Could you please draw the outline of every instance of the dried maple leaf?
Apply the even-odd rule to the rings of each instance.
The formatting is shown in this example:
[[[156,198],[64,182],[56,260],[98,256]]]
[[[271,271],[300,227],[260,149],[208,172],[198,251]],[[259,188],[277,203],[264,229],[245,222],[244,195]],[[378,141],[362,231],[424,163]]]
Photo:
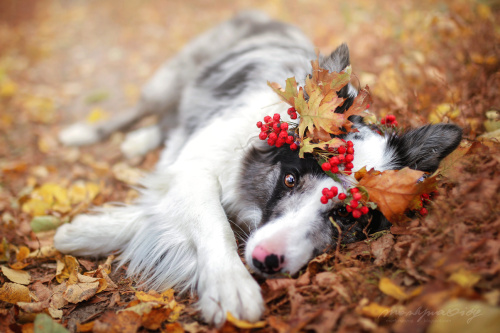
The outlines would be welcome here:
[[[405,214],[405,212],[412,201],[417,197],[424,193],[424,185],[417,183],[424,174],[424,172],[410,169],[407,167],[401,170],[387,170],[381,173],[373,169],[367,172],[359,181],[359,185],[365,188],[369,196],[369,200],[376,203],[379,209],[390,222],[397,225],[408,220]]]
[[[311,139],[310,138],[306,138],[303,142],[300,149],[299,154],[299,158],[304,158],[304,154],[307,153],[312,153],[314,150],[314,148],[325,150],[329,148],[337,148],[345,143],[342,140],[338,138],[334,138],[328,141],[324,142],[325,141],[318,143],[311,143]]]
[[[324,88],[307,76],[306,81],[305,90],[309,96],[309,100],[307,102],[304,97],[304,89],[300,88],[298,95],[295,99],[295,110],[300,114],[301,118],[299,125],[299,136],[303,137],[307,129],[312,132],[316,128],[319,130],[324,130],[329,133],[337,135],[343,133],[342,128],[345,122],[345,116],[339,113],[335,113],[336,108],[340,106],[344,103],[344,99],[337,96],[336,91],[331,90],[325,95],[322,88]]]

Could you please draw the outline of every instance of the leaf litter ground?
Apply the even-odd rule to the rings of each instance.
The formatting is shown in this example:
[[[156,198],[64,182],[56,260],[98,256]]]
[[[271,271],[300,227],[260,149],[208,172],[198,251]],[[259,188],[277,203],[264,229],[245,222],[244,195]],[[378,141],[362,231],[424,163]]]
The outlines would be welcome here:
[[[414,127],[433,121],[452,121],[463,127],[465,139],[460,148],[442,164],[444,176],[439,183],[439,195],[431,206],[430,215],[370,236],[368,240],[331,249],[313,260],[298,276],[266,280],[256,277],[262,287],[267,309],[261,322],[252,325],[231,318],[220,331],[314,332],[418,332],[495,331],[499,325],[500,274],[500,157],[497,145],[499,124],[500,92],[499,8],[485,2],[446,1],[436,5],[429,1],[398,4],[389,1],[373,2],[358,0],[346,4],[264,1],[254,5],[278,19],[297,22],[325,54],[342,41],[348,41],[358,86],[370,85],[374,101],[370,109],[378,118],[394,113],[403,126]],[[205,332],[215,330],[203,323],[193,306],[195,297],[144,290],[125,277],[126,267],[110,267],[111,258],[75,258],[58,254],[51,247],[55,228],[93,205],[100,206],[115,202],[132,202],[138,194],[130,185],[136,185],[142,173],[152,169],[158,158],[158,149],[142,159],[125,160],[119,152],[122,132],[95,146],[77,149],[60,147],[55,135],[62,125],[86,116],[89,122],[101,121],[136,102],[140,86],[162,61],[177,52],[188,40],[247,5],[242,1],[194,2],[192,6],[169,2],[124,2],[118,12],[113,1],[67,3],[43,0],[32,6],[17,6],[15,0],[0,3],[0,194],[0,261],[0,332],[63,332],[68,331],[121,332]],[[153,123],[157,119],[145,119],[138,127]]]

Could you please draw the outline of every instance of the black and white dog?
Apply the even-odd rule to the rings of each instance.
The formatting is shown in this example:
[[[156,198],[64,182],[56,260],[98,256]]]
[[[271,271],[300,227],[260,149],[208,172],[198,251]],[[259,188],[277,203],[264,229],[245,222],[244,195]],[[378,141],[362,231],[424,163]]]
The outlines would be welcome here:
[[[340,194],[347,190],[325,174],[313,158],[300,159],[297,153],[285,147],[271,147],[257,138],[259,131],[255,124],[265,116],[277,113],[287,120],[287,107],[266,84],[266,80],[282,84],[293,75],[301,86],[311,70],[311,60],[316,57],[311,43],[297,28],[271,20],[259,12],[245,12],[209,31],[193,41],[161,68],[145,87],[139,105],[118,118],[99,126],[77,124],[62,132],[59,137],[64,143],[76,145],[96,142],[116,130],[126,127],[146,115],[157,113],[164,115],[164,124],[130,133],[121,148],[127,156],[142,154],[160,144],[164,133],[169,136],[155,171],[145,179],[142,196],[135,205],[101,210],[98,214],[78,215],[71,224],[60,226],[55,237],[55,245],[61,252],[84,256],[106,255],[116,250],[121,251],[121,264],[128,263],[128,272],[155,290],[175,289],[198,291],[198,305],[207,322],[223,324],[227,310],[238,318],[255,321],[261,316],[264,306],[259,287],[238,255],[235,233],[245,234],[245,260],[252,270],[265,276],[280,272],[296,273],[312,258],[336,242],[338,233],[327,217],[333,216],[342,229],[344,243],[363,239],[362,230],[370,217],[365,216],[357,222],[336,199],[325,205],[319,201],[324,187],[338,186]],[[359,132],[345,136],[355,144],[354,172],[364,166],[381,171],[408,167],[429,172],[436,170],[440,161],[460,143],[461,131],[457,126],[445,124],[427,126],[399,135],[380,136],[354,117]],[[347,45],[342,45],[329,56],[320,58],[320,65],[330,71],[341,71],[350,63]],[[343,112],[358,92],[349,84],[338,93],[347,100],[336,112]],[[388,221],[378,212],[370,212],[372,231],[387,227]]]

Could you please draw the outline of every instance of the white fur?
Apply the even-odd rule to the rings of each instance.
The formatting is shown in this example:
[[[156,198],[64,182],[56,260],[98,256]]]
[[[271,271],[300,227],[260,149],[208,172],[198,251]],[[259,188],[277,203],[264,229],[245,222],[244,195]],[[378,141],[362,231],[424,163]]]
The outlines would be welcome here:
[[[131,158],[144,155],[149,151],[157,147],[161,144],[162,136],[160,126],[156,125],[147,127],[141,128],[127,134],[124,140],[120,146],[120,148],[123,153],[127,158]]]
[[[59,139],[64,145],[71,146],[76,146],[87,145],[92,144],[98,142],[101,138],[98,133],[96,129],[92,125],[84,123],[76,123],[59,132]]]

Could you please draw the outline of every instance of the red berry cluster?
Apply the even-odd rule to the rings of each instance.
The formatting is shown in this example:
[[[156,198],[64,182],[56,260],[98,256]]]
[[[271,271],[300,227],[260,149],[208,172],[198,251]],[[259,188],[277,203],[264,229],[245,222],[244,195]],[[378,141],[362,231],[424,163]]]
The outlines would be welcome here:
[[[439,193],[436,191],[434,191],[430,193],[431,194],[423,193],[420,197],[422,205],[423,206],[427,204],[431,201],[431,196],[434,197]],[[425,216],[428,214],[428,209],[427,209],[424,207],[422,207],[419,211],[420,215]]]
[[[288,134],[288,128],[289,126],[287,122],[280,122],[280,115],[276,113],[272,118],[269,116],[264,117],[264,123],[260,121],[255,125],[262,130],[258,137],[262,140],[266,140],[270,146],[275,146],[279,148],[285,144],[285,143],[290,145],[290,149],[294,150],[298,149],[298,145],[294,141],[294,136]],[[295,117],[291,119],[296,119],[296,112]]]
[[[323,195],[320,200],[322,202],[320,203],[326,204],[330,198],[331,199],[338,195],[338,188],[334,186],[329,189],[328,188],[324,188],[322,192]]]
[[[349,200],[345,207],[348,212],[351,212],[353,217],[357,219],[366,214],[369,212],[369,209],[366,205],[365,207],[361,201],[362,199],[362,194],[360,193],[359,192],[358,188],[351,188],[350,191],[352,198],[353,199]],[[346,194],[345,194],[341,197],[339,194],[339,199],[344,200],[348,199]]]
[[[398,126],[398,122],[396,121],[396,117],[393,115],[387,115],[386,117],[381,119],[381,124],[388,126],[396,127]]]
[[[343,173],[349,175],[352,173],[354,154],[353,141],[347,141],[346,146],[341,146],[334,150],[333,149],[334,156],[328,159],[328,161],[323,163],[321,166],[324,171],[329,171],[335,174],[340,172],[338,167],[344,165]]]
[[[287,110],[288,115],[290,115],[290,118],[294,120],[298,118],[296,111],[294,107],[292,107]]]
[[[362,195],[357,188],[351,188],[350,191],[351,194],[348,198],[352,200],[346,200],[349,196],[344,193],[338,194],[338,189],[335,187],[330,188],[332,189],[324,188],[322,192],[323,196],[321,198],[321,203],[326,204],[329,200],[338,195],[338,199],[342,201],[348,201],[345,207],[348,212],[351,212],[353,217],[357,219],[369,212],[369,208],[363,205],[362,201]]]

